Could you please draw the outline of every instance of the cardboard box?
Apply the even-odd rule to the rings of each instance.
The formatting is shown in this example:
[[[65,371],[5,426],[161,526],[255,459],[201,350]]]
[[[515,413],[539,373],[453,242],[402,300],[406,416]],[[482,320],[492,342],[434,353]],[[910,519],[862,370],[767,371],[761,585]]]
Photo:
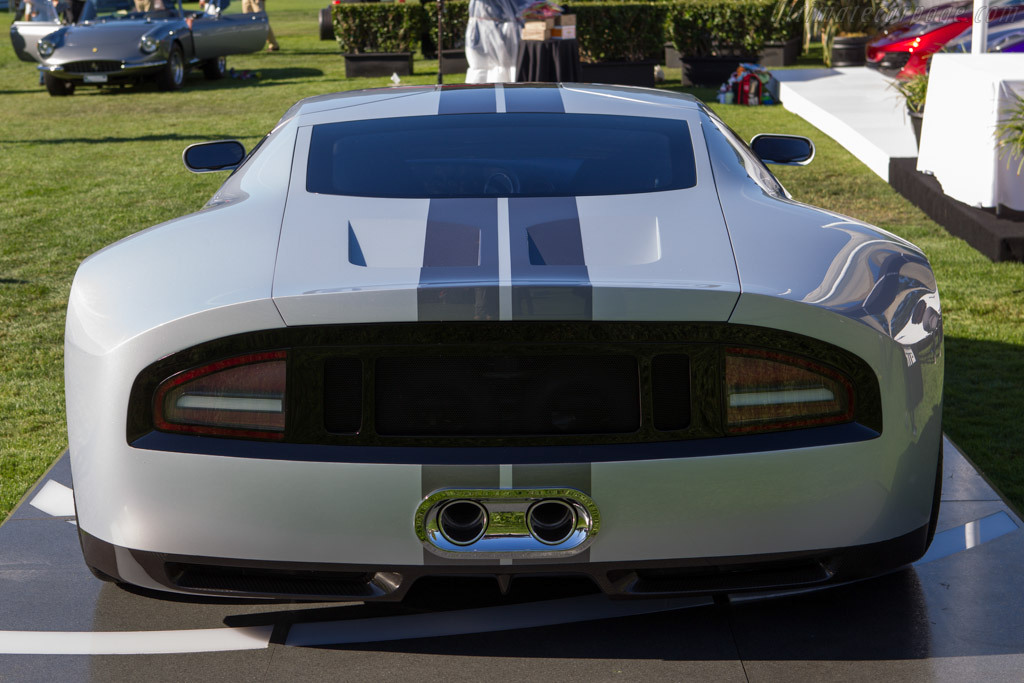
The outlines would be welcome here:
[[[545,21],[527,21],[521,31],[521,38],[524,40],[544,40],[550,38],[550,32]]]
[[[544,20],[527,21],[521,31],[521,39],[526,40],[567,39],[576,38],[575,15],[570,14],[551,17]]]

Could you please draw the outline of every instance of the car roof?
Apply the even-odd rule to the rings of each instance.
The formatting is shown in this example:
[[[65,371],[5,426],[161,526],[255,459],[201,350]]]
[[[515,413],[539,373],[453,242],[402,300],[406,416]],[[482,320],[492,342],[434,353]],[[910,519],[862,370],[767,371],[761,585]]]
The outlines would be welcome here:
[[[280,120],[279,125],[291,119],[391,100],[397,100],[409,97],[437,95],[439,100],[474,91],[483,95],[482,91],[501,89],[514,89],[518,97],[526,98],[556,95],[562,97],[565,92],[584,97],[582,111],[578,100],[574,108],[577,113],[606,113],[612,100],[620,108],[625,106],[631,116],[661,116],[666,108],[708,112],[706,105],[699,99],[687,93],[626,86],[570,83],[566,84],[537,83],[533,84],[506,84],[399,86],[341,92],[310,97],[301,100],[291,107]],[[445,111],[441,107],[437,114],[469,112]]]

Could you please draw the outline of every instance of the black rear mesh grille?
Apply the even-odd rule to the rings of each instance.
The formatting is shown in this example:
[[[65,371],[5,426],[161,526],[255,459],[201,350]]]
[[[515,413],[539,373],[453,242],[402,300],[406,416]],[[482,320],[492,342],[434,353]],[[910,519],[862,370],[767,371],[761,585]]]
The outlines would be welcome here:
[[[652,361],[652,386],[654,427],[659,430],[664,431],[685,429],[690,423],[690,366],[688,356],[680,354],[663,354],[654,357]]]
[[[377,359],[375,373],[375,422],[377,434],[392,436],[483,436],[514,435],[611,434],[636,432],[641,424],[639,370],[636,357],[625,355],[576,355],[508,356],[389,357]]]
[[[122,67],[121,61],[103,60],[95,60],[89,61],[74,62],[63,65],[63,71],[70,73],[77,73],[81,74],[88,73],[106,73],[120,71]]]
[[[358,358],[346,357],[328,359],[325,364],[324,387],[324,423],[328,432],[339,434],[354,434],[360,431],[362,416],[362,361]]]

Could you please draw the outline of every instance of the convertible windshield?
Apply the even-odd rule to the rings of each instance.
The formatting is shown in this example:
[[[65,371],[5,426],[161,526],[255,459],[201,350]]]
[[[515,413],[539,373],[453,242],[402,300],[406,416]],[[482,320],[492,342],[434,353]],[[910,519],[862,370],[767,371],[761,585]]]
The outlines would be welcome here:
[[[98,19],[106,20],[119,19],[137,19],[147,16],[152,18],[161,17],[178,17],[178,0],[155,0],[148,12],[136,12],[134,1],[130,0],[87,0],[79,22],[90,21]]]
[[[577,196],[642,193],[690,188],[697,184],[694,155],[688,124],[682,120],[581,114],[506,113],[502,114],[467,114],[379,119],[318,125],[313,128],[307,171],[307,190],[314,193],[389,198],[440,198]]]

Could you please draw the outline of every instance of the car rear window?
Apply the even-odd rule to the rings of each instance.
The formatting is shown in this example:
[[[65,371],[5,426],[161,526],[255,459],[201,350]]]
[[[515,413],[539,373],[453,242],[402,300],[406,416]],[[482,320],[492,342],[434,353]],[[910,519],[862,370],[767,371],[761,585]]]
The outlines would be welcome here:
[[[687,122],[672,119],[576,114],[507,113],[503,114],[469,114],[378,119],[317,125],[313,128],[307,171],[307,190],[312,193],[387,198],[450,198],[578,196],[640,193],[683,189],[697,185],[694,154]]]

